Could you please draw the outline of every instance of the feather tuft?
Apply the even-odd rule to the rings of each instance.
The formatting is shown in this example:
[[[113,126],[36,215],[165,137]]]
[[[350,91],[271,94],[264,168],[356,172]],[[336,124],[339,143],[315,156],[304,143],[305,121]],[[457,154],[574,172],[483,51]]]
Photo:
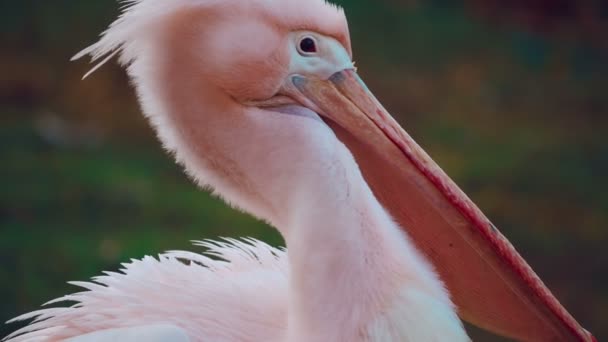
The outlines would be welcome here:
[[[184,330],[191,336],[206,336],[213,340],[235,340],[250,341],[275,339],[273,335],[283,333],[285,326],[276,322],[284,322],[288,272],[286,252],[254,239],[237,240],[225,238],[219,241],[206,240],[195,243],[207,250],[202,254],[185,251],[169,251],[154,258],[150,256],[124,264],[119,272],[106,272],[89,282],[69,282],[85,290],[50,301],[44,305],[51,305],[63,302],[77,302],[73,306],[46,308],[22,315],[7,322],[31,321],[29,325],[14,332],[5,338],[4,342],[47,341],[57,341],[104,329],[122,328],[158,322],[172,324]],[[233,329],[235,324],[244,328],[239,331]],[[241,332],[249,332],[247,338]]]

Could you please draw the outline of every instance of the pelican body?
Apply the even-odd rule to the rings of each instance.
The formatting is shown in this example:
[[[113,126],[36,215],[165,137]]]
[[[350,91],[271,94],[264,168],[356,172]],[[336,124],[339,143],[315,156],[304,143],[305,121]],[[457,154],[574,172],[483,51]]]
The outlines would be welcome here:
[[[73,283],[85,290],[50,302],[71,301],[74,306],[46,308],[14,319],[34,321],[7,337],[8,341],[69,341],[74,342],[145,341],[470,341],[459,317],[502,335],[529,341],[590,341],[594,338],[569,315],[504,237],[382,107],[360,79],[354,67],[347,22],[343,10],[322,0],[127,0],[122,14],[96,43],[75,56],[75,60],[89,54],[98,64],[92,71],[118,54],[136,89],[142,109],[164,146],[191,178],[233,206],[270,223],[283,235],[288,249],[278,249],[252,239],[198,242],[207,253],[173,251],[125,264],[119,272],[107,272],[89,282]]]

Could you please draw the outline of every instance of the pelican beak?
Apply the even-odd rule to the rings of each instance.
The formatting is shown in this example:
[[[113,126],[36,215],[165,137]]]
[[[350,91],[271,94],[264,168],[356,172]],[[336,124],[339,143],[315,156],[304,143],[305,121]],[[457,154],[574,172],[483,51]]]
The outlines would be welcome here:
[[[378,199],[413,240],[417,246],[433,263],[452,296],[462,319],[498,334],[519,340],[534,341],[594,341],[593,337],[567,312],[508,241],[474,204],[425,152],[399,125],[374,97],[354,70],[348,69],[337,73],[325,80],[296,76],[292,77],[293,86],[319,109],[320,114],[355,157],[365,178]]]

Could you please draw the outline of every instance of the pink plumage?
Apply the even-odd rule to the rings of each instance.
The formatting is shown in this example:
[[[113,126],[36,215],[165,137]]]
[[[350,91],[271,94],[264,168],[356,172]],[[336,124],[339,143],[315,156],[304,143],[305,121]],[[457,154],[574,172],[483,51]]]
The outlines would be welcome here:
[[[51,341],[90,342],[125,341],[469,341],[448,291],[455,288],[462,315],[504,335],[525,339],[591,338],[538,281],[535,289],[513,287],[521,279],[508,277],[513,269],[492,267],[506,260],[516,260],[524,276],[536,276],[513,249],[501,260],[469,221],[487,222],[484,216],[390,117],[355,73],[346,17],[341,9],[322,0],[127,0],[123,14],[113,23],[100,40],[74,57],[92,56],[96,69],[116,55],[127,68],[143,110],[164,146],[200,186],[211,190],[230,204],[272,224],[284,236],[289,252],[252,240],[197,243],[208,249],[206,254],[176,251],[124,264],[121,272],[109,272],[88,282],[73,283],[86,290],[53,301],[77,302],[72,307],[46,308],[14,319],[34,321],[8,337],[8,342]],[[484,271],[493,286],[479,287],[478,276]],[[470,270],[449,252],[475,263]],[[453,203],[465,203],[474,221]],[[421,170],[420,165],[436,171],[431,178]],[[526,314],[506,320],[500,319],[514,312]],[[465,285],[477,285],[477,291],[468,292]],[[492,303],[510,304],[505,310]],[[448,290],[439,276],[447,276]],[[538,295],[545,301],[530,301]]]
[[[172,325],[183,329],[195,340],[200,340],[195,336],[204,336],[206,340],[219,341],[277,341],[285,332],[286,308],[283,304],[287,294],[286,283],[288,269],[284,251],[254,240],[240,241],[229,240],[222,242],[198,242],[199,246],[205,247],[209,256],[183,251],[168,252],[155,258],[148,257],[125,264],[119,272],[108,272],[104,275],[94,278],[92,282],[71,282],[86,291],[65,296],[48,303],[53,304],[66,301],[80,303],[75,307],[64,307],[43,309],[15,318],[14,321],[37,318],[33,323],[9,336],[10,341],[28,341],[38,339],[56,341],[100,330],[157,324]]]

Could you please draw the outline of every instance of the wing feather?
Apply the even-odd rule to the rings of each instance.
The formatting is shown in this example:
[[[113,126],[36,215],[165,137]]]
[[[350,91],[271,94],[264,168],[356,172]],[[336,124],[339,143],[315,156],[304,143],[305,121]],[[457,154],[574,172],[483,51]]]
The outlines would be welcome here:
[[[203,254],[184,251],[173,251],[162,254],[157,258],[147,257],[124,264],[120,272],[106,272],[89,282],[70,282],[86,291],[63,296],[48,303],[75,302],[73,306],[46,308],[19,316],[9,322],[32,320],[30,324],[6,337],[4,342],[47,341],[57,341],[77,337],[87,341],[85,335],[102,331],[107,331],[93,336],[108,336],[120,329],[161,324],[182,329],[192,341],[271,341],[280,340],[286,328],[287,277],[288,273],[286,251],[252,239],[241,240],[225,239],[221,241],[203,241],[194,243],[207,249]]]

